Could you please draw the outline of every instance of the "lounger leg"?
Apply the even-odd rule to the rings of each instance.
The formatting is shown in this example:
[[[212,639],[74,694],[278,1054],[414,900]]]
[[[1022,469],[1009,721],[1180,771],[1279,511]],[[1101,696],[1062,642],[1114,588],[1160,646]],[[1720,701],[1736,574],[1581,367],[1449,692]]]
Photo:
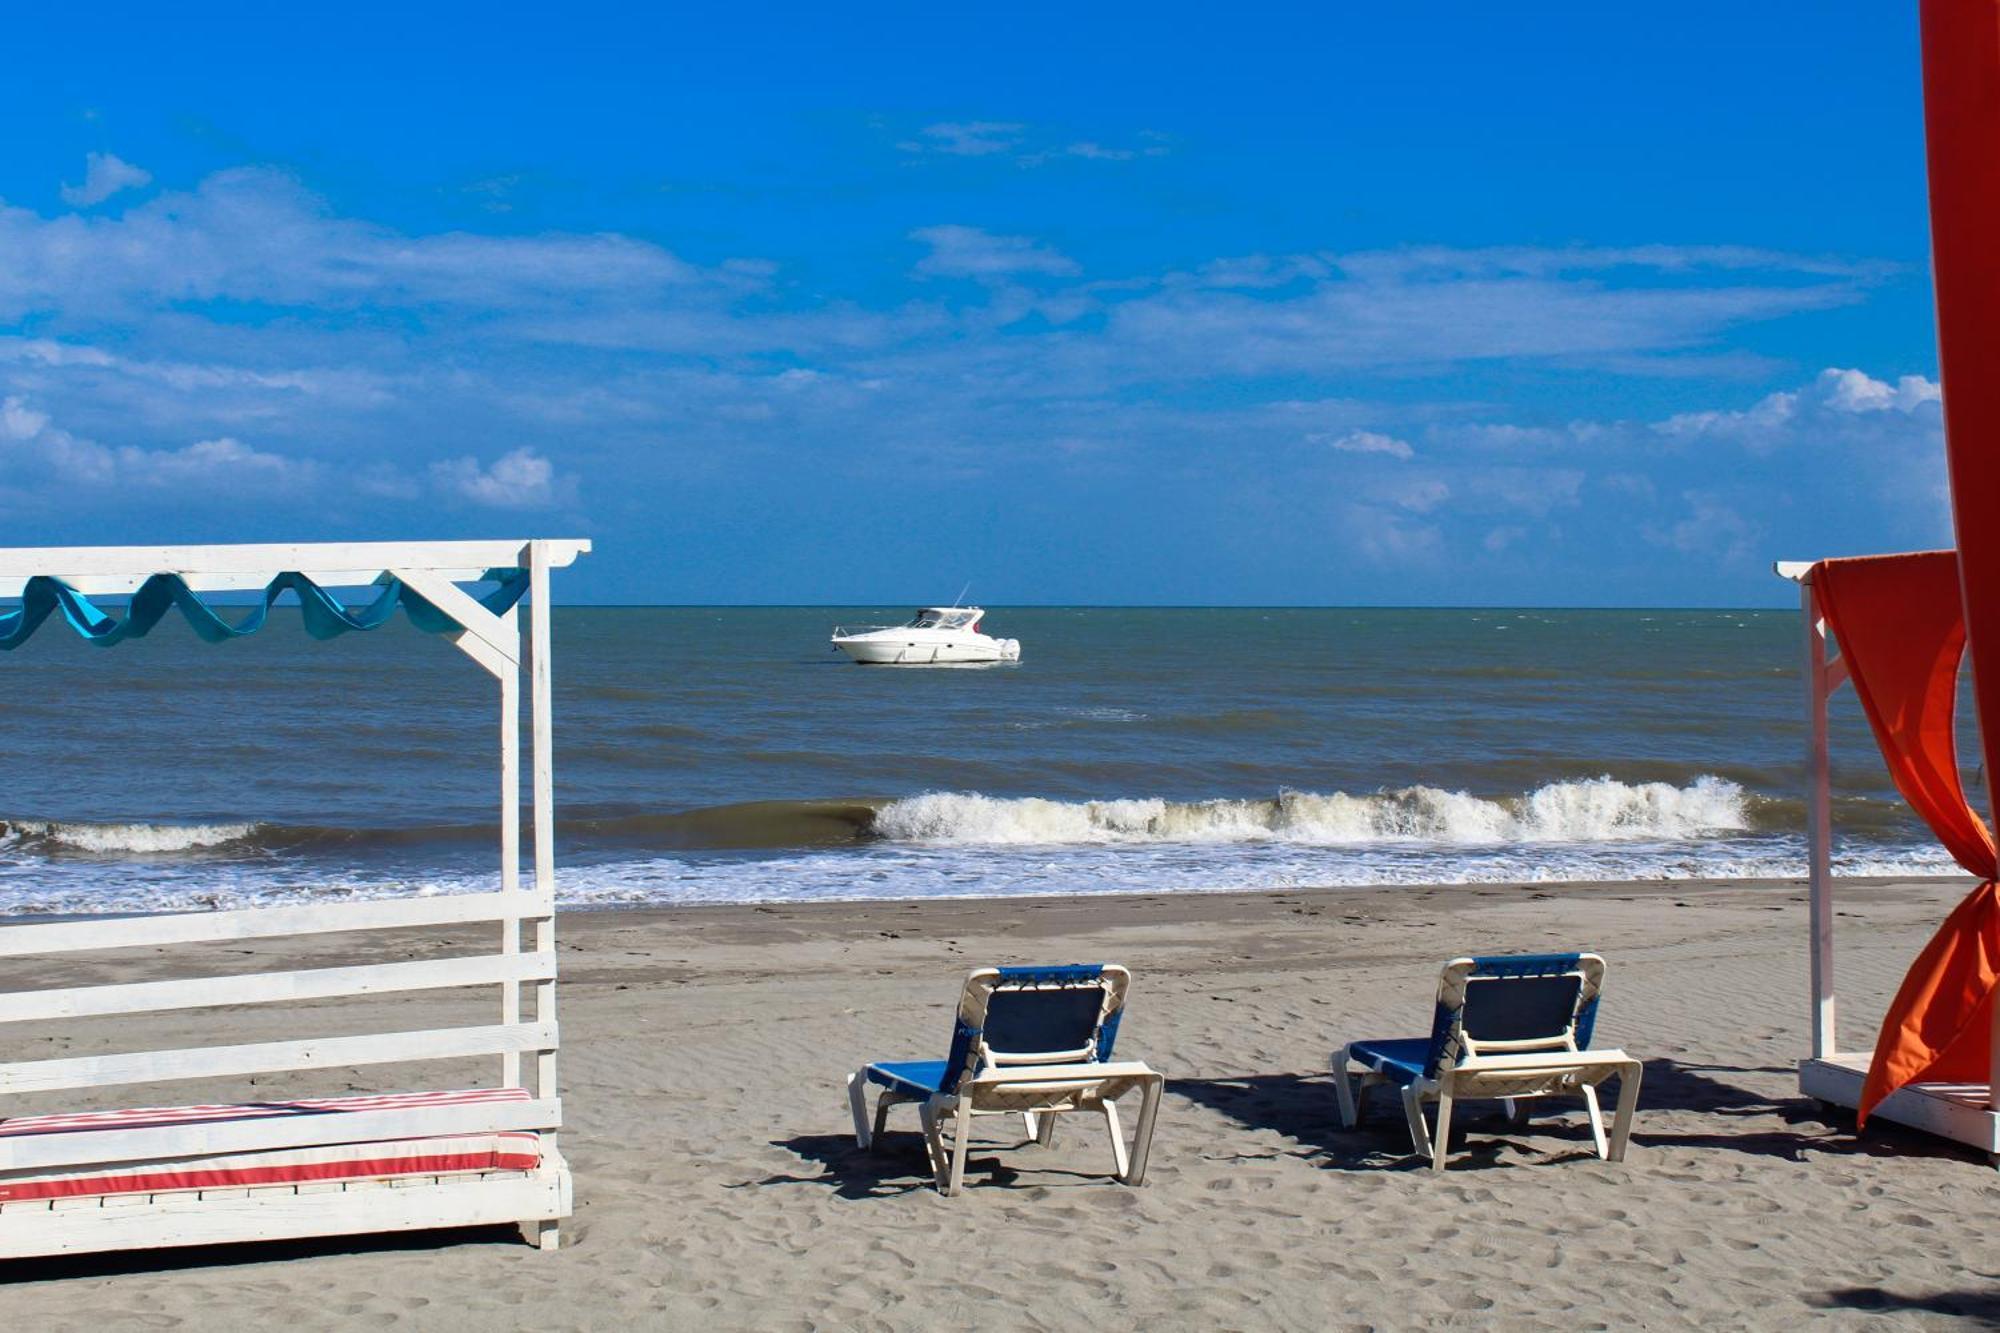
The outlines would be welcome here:
[[[847,1089],[857,1145],[861,1149],[866,1150],[871,1146],[872,1140],[867,1118],[866,1099],[867,1084],[864,1069],[849,1076],[847,1080]]]
[[[559,1246],[559,1223],[557,1219],[539,1219],[520,1223],[520,1229],[525,1242],[543,1251],[555,1251]]]
[[[1128,1157],[1117,1107],[1114,1101],[1107,1099],[1100,1104],[1106,1123],[1114,1158],[1116,1176],[1122,1181],[1127,1177],[1129,1169]]]
[[[1449,1083],[1440,1090],[1437,1101],[1437,1123],[1431,1146],[1431,1167],[1434,1172],[1443,1171],[1448,1156],[1450,1127],[1453,1104],[1453,1097]]]
[[[1155,1077],[1142,1084],[1142,1103],[1133,1138],[1129,1162],[1123,1178],[1126,1184],[1135,1187],[1143,1184],[1160,1101],[1163,1092],[1164,1078]]]
[[[1058,1117],[1057,1113],[1052,1111],[1040,1112],[1037,1118],[1035,1137],[1039,1145],[1046,1148],[1052,1146],[1055,1135]]]
[[[1634,1061],[1620,1071],[1620,1092],[1611,1137],[1609,1160],[1620,1162],[1624,1160],[1628,1144],[1642,1077],[1642,1067],[1638,1061]]]
[[[1590,1124],[1597,1153],[1601,1159],[1609,1159],[1609,1149],[1599,1101],[1595,1087],[1586,1083],[1580,1090],[1586,1104]]]
[[[956,1196],[962,1192],[964,1171],[972,1135],[973,1111],[971,1098],[967,1096],[960,1099],[956,1117],[955,1140],[951,1157],[948,1187],[945,1191],[948,1197]]]
[[[873,1137],[878,1138],[884,1133],[888,1112],[892,1106],[900,1104],[906,1099],[897,1097],[886,1088],[878,1099],[873,1125]]]
[[[1029,1111],[1023,1111],[1022,1116],[1025,1134],[1028,1138],[1039,1142],[1040,1137],[1038,1130],[1037,1112]]]
[[[1421,1094],[1417,1085],[1413,1083],[1402,1088],[1402,1098],[1412,1143],[1413,1152],[1420,1156],[1432,1156],[1431,1140],[1426,1128],[1421,1101]]]
[[[938,1114],[934,1105],[927,1101],[918,1106],[927,1160],[933,1172],[935,1182],[940,1189],[944,1189],[946,1177],[945,1155],[938,1126]]]
[[[1333,1056],[1332,1069],[1341,1125],[1345,1129],[1353,1129],[1358,1123],[1360,1110],[1358,1093],[1349,1071],[1350,1062],[1348,1046],[1343,1045]]]

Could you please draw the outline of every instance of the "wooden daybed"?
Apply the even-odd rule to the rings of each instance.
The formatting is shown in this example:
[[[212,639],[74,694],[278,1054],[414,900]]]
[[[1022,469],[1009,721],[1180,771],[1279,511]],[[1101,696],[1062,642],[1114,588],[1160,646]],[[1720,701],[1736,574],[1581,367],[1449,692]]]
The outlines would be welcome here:
[[[590,549],[587,541],[535,541],[0,550],[0,598],[18,599],[20,612],[0,611],[0,647],[14,647],[35,630],[36,615],[109,642],[145,632],[103,612],[104,598],[128,596],[127,622],[179,608],[206,638],[234,637],[261,624],[261,614],[217,616],[198,594],[233,589],[291,589],[316,636],[377,626],[399,606],[421,627],[445,635],[498,681],[500,743],[500,871],[495,892],[110,919],[0,925],[0,1145],[0,1258],[510,1223],[545,1250],[556,1246],[559,1220],[571,1212],[571,1176],[559,1151],[548,576]],[[325,1001],[497,986],[497,1022],[436,1028],[429,995],[412,994],[404,1030],[30,1059],[8,1035],[22,1026],[184,1011],[190,1033],[235,1007],[312,1003],[316,1030],[331,1017]],[[216,974],[232,942],[349,933],[359,948],[396,929],[473,925],[490,950],[356,965]],[[495,1057],[478,1086],[401,1087],[355,1096],[295,1096],[275,1074],[410,1065]],[[114,984],[13,989],[65,955],[136,949],[192,974]],[[523,666],[530,678],[533,857],[531,879],[522,884],[519,715]],[[200,1105],[172,1105],[171,1083],[194,1080],[245,1082],[255,1076],[254,1097]],[[360,587],[372,604],[353,612],[323,590]],[[499,582],[500,590],[481,599],[458,585]],[[42,1114],[54,1093],[62,1109]]]

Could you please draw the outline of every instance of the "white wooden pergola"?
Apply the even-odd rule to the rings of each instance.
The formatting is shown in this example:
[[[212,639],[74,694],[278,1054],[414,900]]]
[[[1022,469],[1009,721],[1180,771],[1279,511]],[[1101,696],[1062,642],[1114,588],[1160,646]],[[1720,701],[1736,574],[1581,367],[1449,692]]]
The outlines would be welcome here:
[[[588,540],[0,549],[0,599],[21,598],[31,579],[50,578],[93,600],[133,594],[150,577],[170,573],[195,593],[263,590],[280,574],[300,574],[320,588],[381,588],[394,579],[449,621],[445,636],[497,681],[499,709],[499,871],[494,892],[0,926],[0,960],[29,960],[76,951],[220,944],[225,941],[470,923],[498,925],[497,947],[491,954],[0,993],[0,1028],[13,1023],[496,986],[501,1004],[491,1025],[0,1062],[0,1116],[8,1094],[121,1088],[193,1079],[498,1056],[498,1087],[435,1095],[439,1100],[293,1117],[103,1129],[0,1139],[0,1257],[512,1222],[547,1249],[570,1205],[570,1177],[555,1141],[561,1120],[557,1065],[553,751],[550,656],[550,573],[591,550]],[[136,1197],[6,1203],[8,1182],[48,1171],[132,1171],[224,1155],[487,1133],[537,1136],[540,1165],[536,1169],[341,1183],[329,1188],[186,1189]],[[529,691],[532,877],[523,887],[520,712],[523,673]],[[526,625],[516,600],[497,613],[458,585],[483,582],[492,570],[527,579]]]
[[[1810,918],[1811,1055],[1799,1064],[1800,1093],[1838,1107],[1857,1109],[1873,1051],[1842,1051],[1837,1040],[1828,714],[1829,699],[1850,677],[1845,661],[1829,655],[1828,633],[1811,584],[1814,562],[1780,561],[1774,571],[1799,585],[1803,620],[1808,721],[1807,760],[1807,827]],[[1873,1110],[1872,1115],[1982,1149],[2000,1166],[2000,1011],[1996,1011],[1992,1037],[1994,1055],[1990,1084],[1915,1083],[1898,1090]]]

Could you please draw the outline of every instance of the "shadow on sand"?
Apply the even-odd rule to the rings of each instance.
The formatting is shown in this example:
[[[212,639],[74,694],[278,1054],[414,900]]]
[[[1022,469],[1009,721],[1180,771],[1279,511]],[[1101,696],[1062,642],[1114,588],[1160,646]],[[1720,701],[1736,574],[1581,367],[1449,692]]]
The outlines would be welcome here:
[[[0,1261],[0,1286],[39,1282],[164,1273],[205,1268],[228,1268],[325,1256],[440,1251],[473,1244],[523,1246],[527,1243],[513,1224],[306,1239],[264,1241]]]
[[[858,1149],[851,1134],[804,1135],[775,1141],[771,1144],[820,1167],[819,1174],[777,1174],[728,1186],[739,1188],[805,1184],[830,1188],[843,1200],[891,1197],[934,1189],[934,1179],[926,1161],[921,1133],[891,1131],[880,1136],[869,1150]],[[1101,1185],[1113,1179],[1108,1170],[1099,1172],[1079,1171],[1046,1165],[1047,1159],[1032,1139],[1023,1138],[1012,1144],[995,1143],[992,1148],[1009,1156],[981,1155],[977,1143],[967,1161],[964,1187],[1021,1185],[1039,1188],[1062,1188],[1074,1185]]]
[[[1878,1287],[1841,1288],[1804,1297],[1807,1304],[1824,1311],[1861,1311],[1878,1313],[1917,1312],[1950,1316],[1973,1321],[1984,1327],[2000,1328],[2000,1285],[1985,1288],[1908,1294],[1889,1291]]]
[[[1852,1115],[1798,1096],[1772,1098],[1736,1082],[1742,1076],[1792,1077],[1792,1069],[1695,1064],[1659,1058],[1645,1063],[1639,1109],[1632,1137],[1635,1148],[1710,1148],[1799,1161],[1807,1152],[1866,1157],[1946,1156],[1984,1163],[1976,1151],[1884,1122],[1872,1123],[1865,1138],[1854,1135]],[[1340,1127],[1331,1075],[1270,1074],[1234,1079],[1170,1079],[1167,1091],[1218,1112],[1248,1127],[1276,1132],[1303,1145],[1298,1155],[1329,1169],[1413,1168],[1422,1164],[1413,1156],[1400,1104],[1390,1089],[1370,1089],[1361,1124],[1351,1132]],[[1553,1099],[1527,1105],[1531,1118],[1525,1126],[1507,1121],[1497,1103],[1470,1103],[1453,1121],[1451,1170],[1501,1165],[1500,1151],[1540,1152],[1528,1139],[1574,1142],[1577,1155],[1595,1156],[1579,1101]],[[1660,1128],[1648,1124],[1664,1112],[1708,1117],[1713,1129]],[[1778,1120],[1779,1128],[1744,1122]]]

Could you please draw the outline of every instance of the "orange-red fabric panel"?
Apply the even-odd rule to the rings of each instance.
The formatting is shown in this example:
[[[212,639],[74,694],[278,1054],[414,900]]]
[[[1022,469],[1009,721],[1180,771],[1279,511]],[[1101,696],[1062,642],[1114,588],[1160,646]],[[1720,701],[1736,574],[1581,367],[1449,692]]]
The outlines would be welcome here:
[[[2000,887],[1987,879],[1954,910],[1912,966],[1888,1012],[1864,1086],[1856,1121],[1860,1125],[1884,1098],[1909,1082],[1987,1083],[1990,1076],[1991,1039],[1996,981],[2000,976]]]
[[[1966,624],[1976,678],[1974,684],[1988,773],[2000,774],[2000,373],[2000,245],[1995,245],[1995,227],[2000,224],[2000,0],[1923,0],[1921,7],[1923,72],[1934,277],[1946,441]]]
[[[1966,871],[1986,879],[1996,874],[1995,843],[1984,823],[1968,804],[1960,780],[1955,741],[1957,675],[1965,645],[1957,559],[1951,551],[1826,560],[1813,570],[1812,587],[1897,788]]]

